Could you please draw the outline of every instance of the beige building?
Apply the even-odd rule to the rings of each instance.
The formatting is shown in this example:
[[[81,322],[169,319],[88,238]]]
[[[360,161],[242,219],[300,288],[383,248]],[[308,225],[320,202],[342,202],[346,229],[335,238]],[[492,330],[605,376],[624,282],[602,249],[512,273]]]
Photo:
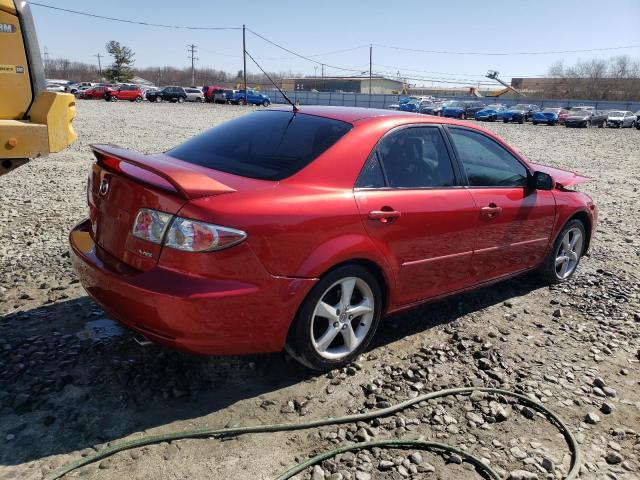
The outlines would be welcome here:
[[[331,92],[354,93],[369,93],[370,80],[368,76],[336,77],[312,77],[291,78],[282,80],[282,89],[286,91],[310,91]],[[371,79],[371,93],[376,94],[397,94],[402,92],[403,84],[401,80],[392,79],[380,76],[373,76]]]

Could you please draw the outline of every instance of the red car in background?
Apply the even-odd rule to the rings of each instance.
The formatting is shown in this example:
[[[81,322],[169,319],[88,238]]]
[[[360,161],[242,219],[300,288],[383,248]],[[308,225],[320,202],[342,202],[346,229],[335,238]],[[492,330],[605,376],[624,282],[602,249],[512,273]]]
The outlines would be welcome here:
[[[109,94],[114,91],[116,87],[114,86],[98,85],[100,86],[95,86],[91,88],[80,93],[79,98],[84,99],[106,99]]]
[[[491,132],[462,121],[387,110],[335,107],[303,107],[296,111],[283,108],[256,112],[215,127],[166,152],[148,155],[110,145],[96,145],[88,186],[89,217],[70,232],[70,258],[84,288],[111,316],[154,342],[190,352],[205,354],[239,354],[280,351],[283,347],[300,362],[313,369],[326,370],[345,365],[367,348],[382,316],[451,294],[496,282],[529,270],[538,270],[551,284],[569,281],[590,244],[598,215],[591,197],[570,187],[590,179],[567,171],[530,163]]]
[[[121,85],[116,88],[118,89],[113,89],[107,92],[105,96],[105,100],[109,101],[128,100],[132,102],[141,102],[144,97],[144,93],[140,87],[133,85]]]
[[[206,102],[214,102],[214,95],[216,91],[224,90],[225,88],[226,87],[212,86],[204,86],[202,89],[205,99]]]

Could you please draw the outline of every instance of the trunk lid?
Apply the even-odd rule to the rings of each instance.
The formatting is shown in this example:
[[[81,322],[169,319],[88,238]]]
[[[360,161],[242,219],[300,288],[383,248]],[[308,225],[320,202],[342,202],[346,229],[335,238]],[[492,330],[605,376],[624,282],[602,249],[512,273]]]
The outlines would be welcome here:
[[[220,172],[189,164],[162,154],[147,155],[109,145],[93,145],[92,149],[97,161],[92,167],[87,193],[89,205],[93,239],[100,248],[110,256],[112,265],[114,259],[138,270],[144,271],[156,266],[162,246],[134,237],[131,232],[137,213],[143,207],[175,214],[190,200],[208,196],[233,193],[235,189],[215,178],[216,174],[225,175]],[[240,186],[242,181],[235,181]]]

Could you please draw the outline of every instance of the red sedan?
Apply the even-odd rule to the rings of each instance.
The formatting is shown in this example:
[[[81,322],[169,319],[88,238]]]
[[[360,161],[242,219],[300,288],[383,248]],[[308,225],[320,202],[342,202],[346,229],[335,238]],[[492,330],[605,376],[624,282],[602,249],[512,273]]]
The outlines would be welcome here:
[[[137,86],[133,85],[121,85],[116,89],[111,89],[105,97],[105,100],[109,101],[128,100],[132,102],[140,102],[144,99],[144,94],[141,88]]]
[[[570,172],[530,163],[492,133],[465,122],[385,110],[331,107],[304,107],[296,112],[284,108],[255,112],[213,128],[164,153],[147,155],[108,145],[92,146],[97,161],[92,168],[88,186],[89,217],[70,232],[71,260],[84,288],[111,316],[152,341],[186,351],[204,354],[240,354],[286,350],[306,366],[324,371],[345,364],[366,349],[382,316],[440,297],[495,282],[537,268],[552,284],[569,280],[589,247],[597,216],[592,198],[570,187],[589,179]]]
[[[106,99],[109,95],[115,91],[115,87],[105,86],[95,86],[80,93],[79,98],[84,99],[92,100],[99,99]]]

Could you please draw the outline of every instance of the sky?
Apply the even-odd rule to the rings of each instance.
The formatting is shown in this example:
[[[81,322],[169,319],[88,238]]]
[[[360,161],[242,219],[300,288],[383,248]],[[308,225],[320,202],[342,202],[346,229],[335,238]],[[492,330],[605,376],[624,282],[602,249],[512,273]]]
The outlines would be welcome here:
[[[322,73],[320,63],[325,63],[325,76],[357,74],[369,70],[369,45],[373,43],[373,73],[414,78],[409,82],[421,85],[440,85],[459,86],[493,82],[483,77],[488,70],[498,70],[502,78],[545,75],[552,63],[561,60],[567,65],[583,60],[625,54],[640,60],[640,47],[620,50],[534,55],[485,55],[489,53],[513,53],[606,48],[640,44],[640,0],[595,1],[591,0],[556,0],[502,1],[450,0],[437,2],[424,0],[382,1],[325,0],[321,2],[245,0],[241,2],[142,0],[82,0],[38,0],[44,4],[101,15],[143,22],[198,27],[241,27],[243,23],[251,30],[280,45],[319,62],[315,63],[295,57],[247,31],[247,51],[268,71],[310,75]],[[31,5],[41,50],[46,46],[50,57],[97,63],[96,53],[107,55],[104,46],[110,40],[119,41],[135,50],[135,66],[189,66],[187,45],[197,45],[197,68],[209,67],[234,73],[242,68],[242,30],[193,30],[136,25],[91,18]],[[465,54],[419,52],[404,49],[457,52]],[[260,71],[248,60],[247,71],[256,73]]]

